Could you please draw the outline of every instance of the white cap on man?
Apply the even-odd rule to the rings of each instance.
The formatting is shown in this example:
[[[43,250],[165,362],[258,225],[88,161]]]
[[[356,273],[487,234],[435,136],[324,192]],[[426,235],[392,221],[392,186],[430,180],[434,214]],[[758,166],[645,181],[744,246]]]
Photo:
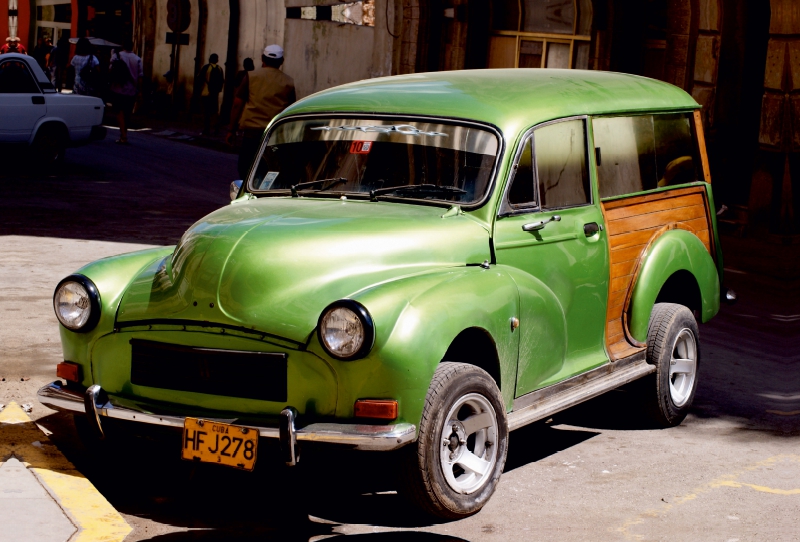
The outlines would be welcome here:
[[[266,47],[263,53],[266,57],[275,59],[279,59],[283,58],[284,52],[283,48],[278,45],[274,44]]]

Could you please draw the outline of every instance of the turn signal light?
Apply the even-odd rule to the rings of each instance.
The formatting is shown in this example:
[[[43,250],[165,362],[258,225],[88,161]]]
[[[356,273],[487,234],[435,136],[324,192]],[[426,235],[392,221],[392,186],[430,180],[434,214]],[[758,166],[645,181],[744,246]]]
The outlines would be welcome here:
[[[398,405],[396,400],[356,400],[354,408],[356,417],[378,419],[393,420],[397,418],[398,410]]]
[[[80,374],[80,367],[78,364],[70,362],[62,362],[57,365],[57,377],[65,379],[72,382],[80,382],[79,372]]]

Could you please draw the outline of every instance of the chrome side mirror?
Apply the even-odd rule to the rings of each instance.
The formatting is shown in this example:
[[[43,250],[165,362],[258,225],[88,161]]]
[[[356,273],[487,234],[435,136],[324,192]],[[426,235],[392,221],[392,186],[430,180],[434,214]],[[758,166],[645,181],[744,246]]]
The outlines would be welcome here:
[[[243,180],[234,180],[230,185],[229,192],[230,190],[230,200],[234,200],[237,198],[243,184]]]

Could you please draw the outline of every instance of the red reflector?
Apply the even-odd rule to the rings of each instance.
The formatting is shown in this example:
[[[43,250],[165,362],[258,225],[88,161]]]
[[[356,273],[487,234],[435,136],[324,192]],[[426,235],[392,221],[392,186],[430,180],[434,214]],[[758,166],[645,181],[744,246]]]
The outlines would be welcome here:
[[[66,379],[66,380],[74,382],[80,382],[79,374],[80,370],[80,366],[77,364],[69,362],[62,362],[57,365],[57,377]]]
[[[398,408],[397,401],[393,400],[356,400],[354,409],[356,417],[393,420],[397,418]]]

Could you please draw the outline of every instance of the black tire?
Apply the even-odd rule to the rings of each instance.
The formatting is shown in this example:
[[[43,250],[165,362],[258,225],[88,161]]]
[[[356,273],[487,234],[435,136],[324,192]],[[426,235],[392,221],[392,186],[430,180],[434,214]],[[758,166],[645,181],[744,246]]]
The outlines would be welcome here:
[[[37,132],[31,147],[31,151],[37,167],[44,169],[52,167],[58,163],[63,162],[66,148],[66,136],[63,129],[53,125],[47,125],[41,127]]]
[[[417,442],[403,449],[403,457],[399,492],[426,513],[443,519],[458,519],[477,513],[486,503],[494,492],[505,465],[508,443],[508,430],[504,404],[499,389],[490,375],[478,367],[462,363],[442,362],[435,372],[426,397]],[[447,480],[441,461],[445,450],[451,460],[457,454],[474,452],[478,457],[493,460],[494,464],[481,476],[477,486],[465,494],[454,489]],[[465,434],[465,438],[458,444],[458,438],[448,446],[442,439],[445,423],[460,422],[478,414],[469,403],[455,412],[453,421],[446,419],[451,410],[465,399],[491,405],[491,409],[480,410],[481,415],[492,414],[495,422],[492,427]],[[470,473],[457,465],[457,460],[450,469],[453,476],[460,470],[469,477]],[[492,430],[496,442],[487,440]],[[478,441],[479,435],[487,439],[482,445]],[[483,416],[482,420],[492,420]]]
[[[686,306],[670,303],[659,303],[654,306],[649,323],[647,342],[647,362],[656,366],[656,373],[648,376],[639,383],[640,391],[651,418],[661,427],[672,427],[680,424],[689,412],[697,388],[700,351],[698,326],[692,312]],[[690,382],[681,380],[679,386],[675,386],[679,379],[688,378],[688,373],[678,373],[670,375],[673,358],[678,357],[694,358],[694,372]],[[684,353],[692,341],[695,348],[690,356]]]

